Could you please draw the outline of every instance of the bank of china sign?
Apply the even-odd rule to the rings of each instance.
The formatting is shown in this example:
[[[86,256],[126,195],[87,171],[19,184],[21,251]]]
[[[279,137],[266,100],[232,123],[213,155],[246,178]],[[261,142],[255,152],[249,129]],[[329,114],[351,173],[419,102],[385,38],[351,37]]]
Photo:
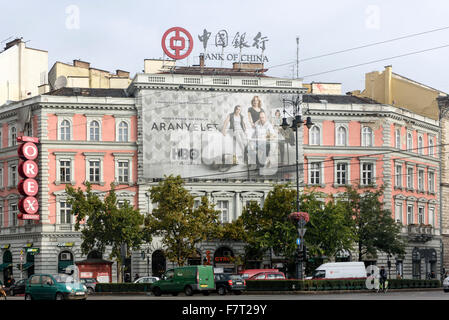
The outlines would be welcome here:
[[[231,32],[225,29],[214,31],[204,30],[194,38],[186,29],[179,27],[174,27],[167,30],[163,35],[161,44],[165,54],[172,59],[179,60],[187,58],[191,53],[194,46],[194,42],[198,41],[201,44],[205,60],[216,61],[242,62],[247,63],[262,63],[269,62],[268,58],[265,54],[266,47],[269,40],[267,36],[259,32],[253,34],[239,31],[235,32]]]

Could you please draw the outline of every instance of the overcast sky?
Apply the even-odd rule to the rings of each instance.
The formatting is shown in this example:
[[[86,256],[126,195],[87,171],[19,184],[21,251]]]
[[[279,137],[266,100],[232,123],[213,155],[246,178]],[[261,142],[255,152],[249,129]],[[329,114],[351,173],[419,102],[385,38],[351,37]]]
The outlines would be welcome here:
[[[130,71],[132,75],[142,71],[144,58],[162,58],[161,38],[167,29],[177,26],[186,29],[193,36],[194,48],[188,59],[178,61],[178,65],[198,64],[198,56],[203,50],[203,45],[198,39],[205,28],[210,34],[208,53],[221,52],[214,44],[215,34],[222,29],[228,31],[230,43],[237,32],[246,34],[249,45],[253,45],[253,38],[259,33],[267,39],[264,53],[268,60],[265,65],[269,70],[268,75],[292,78],[296,76],[296,36],[300,38],[299,55],[301,59],[449,26],[449,1],[419,0],[372,1],[348,0],[295,1],[271,0],[243,1],[188,0],[152,1],[142,0],[114,1],[86,0],[30,1],[20,0],[12,1],[0,0],[1,18],[0,41],[13,37],[23,37],[29,47],[47,50],[49,54],[49,69],[56,61],[67,62],[77,59],[91,62],[92,67],[112,71],[119,69]],[[305,78],[305,82],[318,81],[343,83],[343,92],[364,88],[364,73],[376,70],[381,71],[387,65],[392,65],[394,72],[445,92],[449,92],[448,62],[449,46],[440,49]],[[299,62],[300,77],[441,46],[449,45],[449,29],[317,59]],[[225,53],[239,53],[229,43]],[[248,48],[246,53],[261,53],[254,48]],[[220,64],[205,61],[207,66]],[[232,66],[229,61],[223,66]]]

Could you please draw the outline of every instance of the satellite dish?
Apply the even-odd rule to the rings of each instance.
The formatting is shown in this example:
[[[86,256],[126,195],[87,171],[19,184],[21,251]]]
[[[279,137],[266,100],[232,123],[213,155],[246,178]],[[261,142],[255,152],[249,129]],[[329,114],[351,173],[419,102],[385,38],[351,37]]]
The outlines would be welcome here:
[[[59,76],[56,80],[54,84],[54,89],[59,89],[65,87],[67,84],[67,78],[64,76]]]

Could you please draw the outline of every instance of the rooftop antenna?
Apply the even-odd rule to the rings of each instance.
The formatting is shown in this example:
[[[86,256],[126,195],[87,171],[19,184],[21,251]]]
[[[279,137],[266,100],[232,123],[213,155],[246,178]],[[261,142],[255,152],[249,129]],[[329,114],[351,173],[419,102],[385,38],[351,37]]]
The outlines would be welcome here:
[[[296,77],[298,80],[299,76],[299,36],[297,36],[296,39],[297,46],[297,50],[296,55],[297,55],[296,64]]]

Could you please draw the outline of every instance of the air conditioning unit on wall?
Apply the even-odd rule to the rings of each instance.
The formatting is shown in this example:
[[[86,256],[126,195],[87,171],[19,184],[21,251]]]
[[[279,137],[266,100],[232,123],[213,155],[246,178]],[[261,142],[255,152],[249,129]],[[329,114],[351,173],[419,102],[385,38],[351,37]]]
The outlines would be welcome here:
[[[67,261],[72,260],[71,254],[68,252],[63,252],[62,254],[61,252],[60,259],[62,261]]]

